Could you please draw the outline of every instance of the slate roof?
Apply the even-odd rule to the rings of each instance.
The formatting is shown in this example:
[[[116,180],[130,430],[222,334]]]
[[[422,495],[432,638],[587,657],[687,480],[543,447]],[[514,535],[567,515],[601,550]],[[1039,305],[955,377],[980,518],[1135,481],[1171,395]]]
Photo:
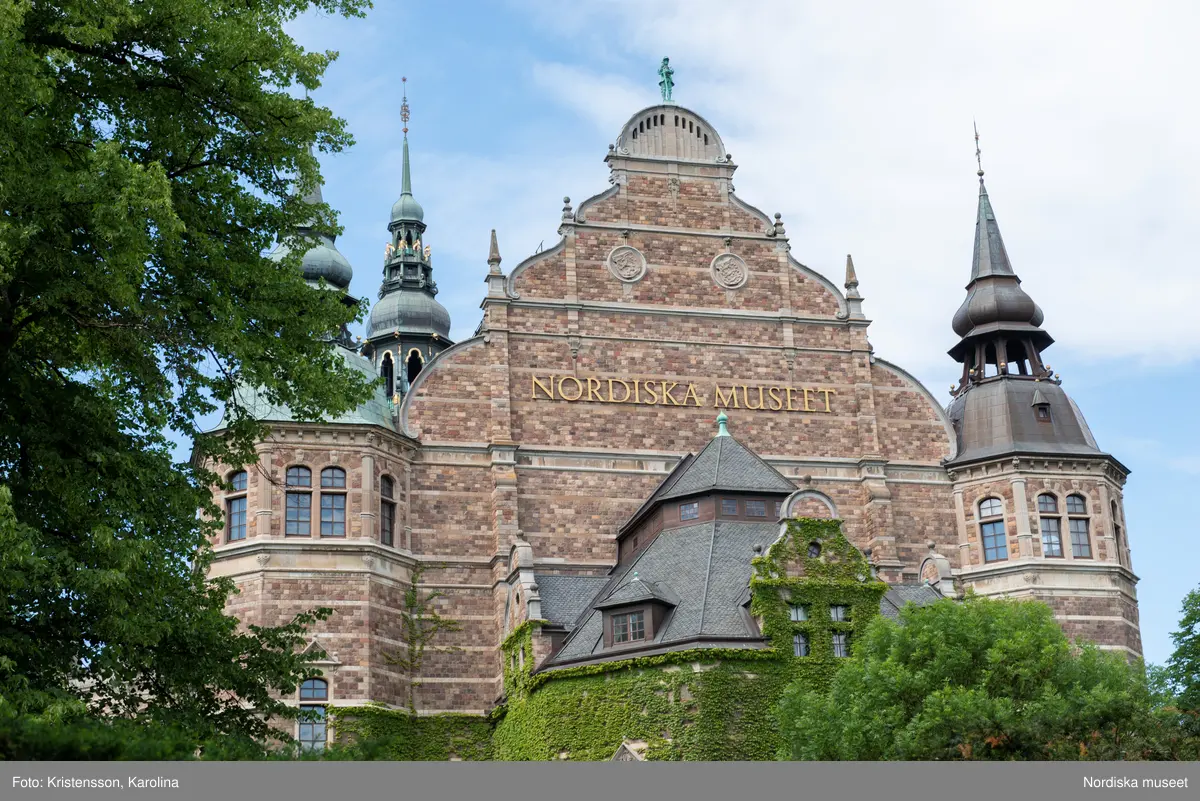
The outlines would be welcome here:
[[[651,643],[646,643],[643,649],[669,649],[673,643],[686,643],[687,648],[704,647],[703,637],[711,637],[720,647],[738,647],[729,640],[742,640],[742,647],[761,648],[763,640],[750,624],[738,600],[749,583],[755,545],[764,549],[779,537],[779,524],[762,522],[712,521],[661,532],[632,562],[617,567],[607,583],[584,610],[575,629],[548,666],[594,657],[610,657],[613,653],[601,653],[603,613],[595,607],[608,601],[642,593],[641,589],[628,590],[637,572],[637,584],[652,585],[664,594],[671,593],[676,600],[674,608]]]
[[[880,605],[880,611],[882,615],[893,620],[898,620],[900,610],[908,603],[912,603],[918,606],[922,606],[936,602],[944,597],[937,589],[927,584],[904,584],[892,585],[881,600]]]
[[[600,591],[611,579],[607,576],[586,576],[543,574],[535,573],[535,580],[539,588],[542,615],[545,619],[570,629],[574,627],[576,621]]]
[[[655,491],[621,529],[626,529],[651,508],[662,501],[715,491],[754,492],[769,494],[790,494],[796,490],[796,485],[756,454],[728,434],[715,436],[697,455],[687,454],[676,466]]]

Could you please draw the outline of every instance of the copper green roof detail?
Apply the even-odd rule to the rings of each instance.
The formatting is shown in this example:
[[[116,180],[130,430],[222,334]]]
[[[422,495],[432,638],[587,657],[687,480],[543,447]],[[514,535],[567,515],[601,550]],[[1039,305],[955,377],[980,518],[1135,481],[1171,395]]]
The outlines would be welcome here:
[[[400,197],[393,205],[391,215],[391,222],[423,222],[423,208],[415,199],[412,194],[410,161],[408,141],[406,134],[403,141],[402,158],[402,192]]]
[[[727,427],[728,417],[724,411],[721,411],[716,419],[718,426],[718,431],[717,436],[730,436]]]

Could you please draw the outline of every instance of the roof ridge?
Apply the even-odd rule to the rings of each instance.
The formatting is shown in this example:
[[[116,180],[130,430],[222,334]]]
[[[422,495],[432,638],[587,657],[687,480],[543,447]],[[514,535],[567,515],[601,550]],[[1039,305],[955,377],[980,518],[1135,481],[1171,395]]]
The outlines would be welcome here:
[[[712,524],[709,551],[704,578],[704,583],[703,592],[700,605],[700,618],[697,632],[702,635],[704,630],[704,622],[709,590],[711,583],[712,558],[715,547],[717,528],[720,523],[714,520]]]
[[[720,463],[723,450],[723,443],[719,443],[716,448],[717,452],[716,460],[714,466],[712,483],[714,486],[718,483],[720,476]],[[713,442],[716,442],[718,438],[714,438]],[[719,439],[724,439],[729,437],[722,437]]]
[[[734,437],[728,437],[733,440],[744,450],[756,459],[758,462],[781,478],[786,483],[794,489],[795,485],[775,467],[768,462],[755,451],[746,446]]]

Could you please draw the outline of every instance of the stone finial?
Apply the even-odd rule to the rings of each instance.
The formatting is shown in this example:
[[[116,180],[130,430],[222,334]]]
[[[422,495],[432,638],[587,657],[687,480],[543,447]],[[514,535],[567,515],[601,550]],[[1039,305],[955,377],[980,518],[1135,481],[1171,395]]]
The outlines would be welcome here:
[[[861,299],[858,289],[859,284],[851,255],[847,254],[846,269],[845,287],[847,291],[847,298],[856,299]]]
[[[718,431],[717,436],[730,436],[727,427],[728,417],[724,411],[721,411],[718,415],[716,419],[718,426]]]
[[[774,232],[775,236],[784,236],[786,232],[781,217],[781,213],[776,212],[774,216],[775,221],[774,224]]]
[[[500,274],[501,257],[499,253],[496,230],[492,228],[490,238],[490,244],[488,258],[487,262],[491,273]]]
[[[574,219],[574,215],[569,196],[564,196],[563,202],[564,204],[562,211],[562,219],[565,221],[570,221]]]

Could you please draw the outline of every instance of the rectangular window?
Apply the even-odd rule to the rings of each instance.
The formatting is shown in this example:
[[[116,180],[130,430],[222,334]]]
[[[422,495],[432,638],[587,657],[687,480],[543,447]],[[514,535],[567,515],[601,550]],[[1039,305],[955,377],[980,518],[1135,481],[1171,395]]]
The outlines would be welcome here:
[[[1073,558],[1091,558],[1089,524],[1089,519],[1071,519],[1069,523]]]
[[[342,494],[334,494],[322,493],[320,498],[321,512],[320,532],[322,536],[345,536],[345,512],[346,496]]]
[[[745,502],[746,512],[746,516],[757,517],[766,517],[766,502],[759,500],[750,500]]]
[[[394,537],[395,509],[395,503],[383,502],[381,505],[381,540],[382,544],[389,546],[393,545]]]
[[[234,498],[227,501],[228,538],[229,542],[245,539],[247,531],[247,498],[243,497]]]
[[[1060,522],[1058,518],[1042,517],[1040,523],[1043,555],[1047,557],[1063,557]]]
[[[302,492],[287,492],[286,497],[285,522],[285,535],[292,536],[310,536],[311,510],[311,498],[310,493]]]
[[[614,616],[612,617],[613,643],[621,643],[641,640],[645,639],[644,612],[638,611]]]
[[[795,622],[809,620],[807,606],[801,605],[790,605],[790,619]]]
[[[836,657],[849,657],[849,635],[846,633],[835,633],[832,635],[833,655]]]
[[[680,520],[689,520],[698,518],[699,514],[699,502],[693,502],[691,503],[684,503],[680,505]]]
[[[735,499],[721,499],[721,513],[724,515],[738,515],[738,501]]]
[[[984,522],[980,527],[983,541],[985,562],[1007,560],[1006,530],[1003,521]]]
[[[844,605],[830,605],[830,616],[832,621],[837,622],[845,622],[849,620],[849,607]]]
[[[308,713],[299,723],[298,741],[302,750],[317,751],[324,750],[326,744],[327,728],[325,717],[325,707],[321,705],[300,705],[300,711]]]
[[[794,656],[801,657],[809,656],[809,643],[806,635],[802,634],[796,634],[793,639],[794,651]]]

